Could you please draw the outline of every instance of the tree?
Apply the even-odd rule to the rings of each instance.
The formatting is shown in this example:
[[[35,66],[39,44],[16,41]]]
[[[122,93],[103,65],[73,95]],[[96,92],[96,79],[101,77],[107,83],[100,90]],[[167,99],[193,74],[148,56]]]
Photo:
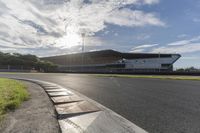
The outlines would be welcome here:
[[[51,62],[47,61],[40,60],[37,56],[29,54],[25,55],[24,55],[17,53],[9,54],[11,53],[4,53],[0,52],[0,65],[7,66],[11,66],[17,68],[25,68],[30,70],[33,69],[40,71],[42,70],[42,71],[46,72],[55,71],[55,70],[57,66]]]
[[[200,72],[200,69],[198,69],[192,66],[192,67],[185,68],[181,68],[176,70],[178,72]]]

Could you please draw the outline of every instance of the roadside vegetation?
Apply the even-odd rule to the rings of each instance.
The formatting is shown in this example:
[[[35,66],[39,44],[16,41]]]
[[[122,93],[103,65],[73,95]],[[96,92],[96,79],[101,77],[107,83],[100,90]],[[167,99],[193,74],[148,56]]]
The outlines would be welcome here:
[[[22,83],[18,81],[4,78],[0,78],[0,122],[3,118],[4,114],[8,111],[16,109],[22,102],[28,99],[29,95],[26,89],[26,86]]]
[[[0,69],[10,69],[27,70],[35,70],[43,72],[49,72],[54,71],[57,67],[54,63],[47,61],[39,59],[37,56],[29,54],[25,55],[24,55],[17,53],[11,53],[13,54],[8,53],[4,53],[0,52]]]
[[[175,71],[177,72],[200,72],[200,69],[198,68],[193,67],[190,67],[186,68],[180,68]]]
[[[158,75],[160,76],[156,75],[131,75],[115,74],[95,74],[95,76],[104,77],[112,77],[127,78],[145,78],[160,79],[165,79],[180,80],[199,80],[200,82],[200,76],[183,76],[169,75],[171,76],[165,75]]]

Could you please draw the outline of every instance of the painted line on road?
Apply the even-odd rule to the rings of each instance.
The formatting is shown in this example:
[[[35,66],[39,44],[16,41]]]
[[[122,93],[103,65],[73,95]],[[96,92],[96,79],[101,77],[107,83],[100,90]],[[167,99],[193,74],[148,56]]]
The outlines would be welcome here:
[[[31,79],[17,78],[16,77],[12,79],[14,79],[27,81],[35,83],[41,86],[46,92],[52,101],[55,107],[58,116],[58,120],[62,133],[117,133],[146,133],[148,132],[126,119],[125,118],[109,109],[93,100],[69,88],[65,88],[57,84],[52,83],[44,81]]]

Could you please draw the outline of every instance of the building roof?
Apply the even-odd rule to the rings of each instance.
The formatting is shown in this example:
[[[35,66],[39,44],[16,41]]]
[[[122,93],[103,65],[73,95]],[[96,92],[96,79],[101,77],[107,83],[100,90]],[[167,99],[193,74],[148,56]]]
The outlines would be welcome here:
[[[70,54],[57,56],[47,57],[40,58],[42,59],[54,62],[54,63],[62,65],[66,65],[68,64],[72,65],[89,64],[98,64],[113,63],[121,59],[133,59],[150,58],[157,58],[170,57],[174,54],[168,54],[150,53],[124,53],[112,50],[103,50],[99,51],[96,51],[80,53]],[[177,54],[175,55],[179,55],[179,56],[181,55]]]

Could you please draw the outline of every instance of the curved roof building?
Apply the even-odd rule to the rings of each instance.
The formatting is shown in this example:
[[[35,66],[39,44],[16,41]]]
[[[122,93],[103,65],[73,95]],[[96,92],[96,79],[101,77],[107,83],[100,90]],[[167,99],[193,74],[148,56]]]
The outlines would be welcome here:
[[[111,70],[122,69],[139,71],[150,70],[148,71],[157,70],[172,70],[173,66],[173,63],[177,61],[181,56],[180,54],[168,54],[148,53],[124,53],[112,50],[103,50],[101,51],[97,51],[80,53],[70,54],[57,56],[47,57],[42,58],[43,60],[47,60],[52,62],[58,65],[63,69],[66,68],[66,70],[79,70],[79,69],[83,70],[87,70],[91,69],[95,70],[95,68],[99,70],[101,67],[101,70]]]

